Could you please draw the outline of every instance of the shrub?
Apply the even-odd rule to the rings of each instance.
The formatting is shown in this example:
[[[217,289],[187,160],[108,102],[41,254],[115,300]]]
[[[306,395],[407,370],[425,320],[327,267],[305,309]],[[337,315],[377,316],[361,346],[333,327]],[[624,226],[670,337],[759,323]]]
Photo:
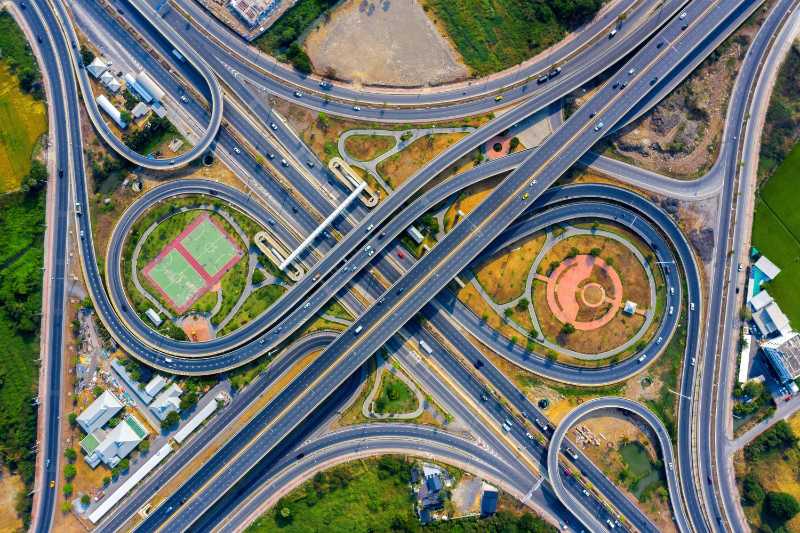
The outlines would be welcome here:
[[[76,468],[74,464],[66,464],[64,467],[64,476],[68,481],[74,479],[77,473],[77,472]]]
[[[754,474],[750,473],[743,479],[743,500],[748,505],[755,505],[764,500],[765,494],[762,486],[756,478]]]
[[[66,448],[64,451],[64,455],[67,460],[71,462],[75,461],[77,457],[77,454],[74,448]]]
[[[800,510],[800,503],[790,494],[782,492],[770,492],[766,494],[764,501],[764,511],[777,521],[783,523],[794,517]]]

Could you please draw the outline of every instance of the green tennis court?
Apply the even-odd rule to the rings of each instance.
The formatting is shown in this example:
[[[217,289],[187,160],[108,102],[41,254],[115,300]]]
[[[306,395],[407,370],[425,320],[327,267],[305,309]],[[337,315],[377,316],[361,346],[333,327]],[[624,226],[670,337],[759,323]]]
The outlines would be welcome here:
[[[183,256],[179,251],[173,248],[146,274],[158,285],[161,290],[171,301],[178,310],[186,305],[195,294],[205,286],[206,282],[201,276]]]
[[[201,222],[186,236],[179,242],[213,279],[224,267],[238,255],[238,250],[220,229],[210,220],[206,218]]]

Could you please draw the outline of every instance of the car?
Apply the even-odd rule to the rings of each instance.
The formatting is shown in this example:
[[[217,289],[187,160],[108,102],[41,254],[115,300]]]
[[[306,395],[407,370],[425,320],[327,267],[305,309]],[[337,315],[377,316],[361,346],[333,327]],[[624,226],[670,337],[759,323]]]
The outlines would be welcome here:
[[[741,263],[739,263],[737,267],[737,271],[740,272],[743,270],[743,267]]]
[[[352,109],[357,112],[362,110],[361,109],[359,106],[358,106],[353,106]]]
[[[49,467],[50,465],[50,459],[47,459],[46,462],[46,467]]]
[[[307,163],[307,165],[310,167],[308,168],[312,168],[316,165],[315,164],[312,160],[308,160]]]
[[[20,3],[20,8],[24,10],[25,8],[26,10],[26,4],[23,2]]]
[[[270,218],[268,220],[268,224],[274,226],[276,223],[274,219]]]
[[[681,30],[686,30],[688,28],[688,24],[684,24],[681,26]]]
[[[594,118],[595,117],[597,113],[594,111],[593,110],[590,114],[590,118]]]
[[[613,28],[609,34],[609,38],[613,38],[617,33],[618,31],[615,27],[614,30]]]
[[[530,432],[526,432],[526,437],[531,440],[533,440],[534,437],[533,436]]]
[[[370,249],[367,253],[367,254],[370,258],[374,253],[375,252],[374,249]]]
[[[675,289],[674,287],[670,287],[670,294],[673,295],[675,294]]]
[[[379,239],[383,239],[386,235],[386,231],[381,231],[378,237]]]
[[[297,454],[296,457],[297,460],[300,460],[304,458],[305,454],[305,453],[300,452],[302,453]]]
[[[273,153],[268,153],[267,156],[270,160],[273,160],[275,158],[275,154]]]
[[[670,306],[669,309],[669,315],[672,315],[674,311],[674,306]]]
[[[694,311],[695,310],[695,306],[694,302],[691,302],[690,305],[690,311]]]
[[[636,360],[640,363],[644,362],[645,358],[646,360],[646,356],[647,355],[643,354]]]
[[[189,102],[188,101],[188,99],[186,95],[181,95],[180,98],[181,101],[185,103]]]
[[[271,123],[270,124],[270,128],[275,131],[278,129],[276,124],[273,122]]]
[[[397,254],[398,258],[403,259],[405,258],[405,255],[403,251],[398,251]]]
[[[510,427],[514,426],[513,425],[513,421],[511,419],[507,418],[505,418],[505,422],[504,423]]]
[[[526,192],[521,196],[522,200],[527,200],[529,196],[530,195]]]
[[[664,44],[663,40],[662,42],[661,40],[660,42],[658,42],[656,46],[658,50],[659,49],[662,48]]]
[[[484,365],[482,361],[480,360],[475,360],[474,365],[476,369],[481,369]]]
[[[493,99],[497,102],[499,102],[503,100],[503,96],[502,95],[498,95]]]
[[[297,98],[301,98],[303,96],[301,92],[300,91],[296,91],[295,90],[294,95]]]
[[[485,402],[486,401],[488,401],[488,396],[485,392],[481,394],[481,400]]]
[[[590,494],[588,490],[584,488],[582,491],[582,492],[586,497],[590,497]]]
[[[374,227],[374,224],[369,224],[366,228],[365,230],[367,233],[371,231]]]
[[[503,422],[502,426],[505,432],[510,432],[511,428],[511,427],[504,423]]]
[[[628,83],[627,81],[623,81],[620,85],[620,89],[624,89],[627,85]]]
[[[604,123],[601,121],[597,123],[594,128],[594,131],[599,131],[604,127]]]
[[[304,304],[303,309],[308,309],[310,306],[310,302],[308,302]]]
[[[403,287],[397,288],[396,295],[400,295],[404,292],[405,288]]]
[[[84,230],[80,230],[79,235],[81,239],[85,238],[85,235]]]
[[[537,182],[537,180],[533,179],[535,180],[532,180],[529,184],[530,187],[533,187]]]
[[[610,529],[615,529],[616,526],[615,525],[610,519],[607,519],[606,522]]]
[[[49,486],[51,489],[55,487],[55,480],[50,480],[49,485]]]
[[[658,81],[658,76],[654,76],[650,81],[650,84],[651,86],[656,84]]]
[[[685,11],[679,15],[679,19],[682,20],[684,20],[687,16],[687,12]]]
[[[58,177],[61,178],[63,177],[64,173],[64,172],[63,168],[59,168],[58,173]]]
[[[319,84],[320,87],[324,89],[327,89],[331,87],[333,85],[328,81],[326,80],[322,80]]]
[[[286,159],[284,158],[282,158],[281,161],[281,165],[285,167],[288,167],[288,163]]]
[[[240,154],[241,152],[240,148],[238,146],[234,146],[234,148],[233,149],[236,154]]]
[[[660,345],[663,339],[663,337],[659,336],[656,341],[656,344],[659,345]]]
[[[556,67],[556,68],[552,70],[548,73],[548,77],[551,78],[555,77],[556,76],[561,73],[561,67]]]
[[[39,43],[42,43],[43,41],[42,35],[41,34],[37,34],[36,38]]]
[[[547,75],[543,75],[537,79],[537,83],[541,84],[547,82],[549,78],[548,77]]]
[[[690,364],[691,366],[695,366],[696,362],[696,358],[692,356]]]
[[[619,87],[620,83],[620,82],[616,81],[618,82],[615,82],[612,86],[613,89],[617,89]]]
[[[636,69],[632,67],[628,70],[628,74],[631,75],[635,74],[636,70]]]

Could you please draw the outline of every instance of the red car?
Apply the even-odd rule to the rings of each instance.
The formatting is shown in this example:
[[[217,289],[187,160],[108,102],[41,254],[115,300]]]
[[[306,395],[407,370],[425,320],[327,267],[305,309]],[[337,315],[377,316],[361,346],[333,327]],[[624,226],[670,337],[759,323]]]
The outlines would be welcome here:
[[[400,259],[404,259],[405,257],[405,255],[403,251],[399,251],[398,250],[397,255]]]

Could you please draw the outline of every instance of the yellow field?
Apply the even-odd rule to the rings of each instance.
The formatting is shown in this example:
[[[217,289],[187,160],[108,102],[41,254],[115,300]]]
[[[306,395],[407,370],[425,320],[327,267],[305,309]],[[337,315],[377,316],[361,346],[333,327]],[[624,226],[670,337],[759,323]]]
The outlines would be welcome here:
[[[34,149],[39,139],[47,130],[47,120],[45,104],[22,92],[19,88],[16,76],[11,73],[5,65],[0,65],[0,194],[18,189],[24,176],[29,172]]]

